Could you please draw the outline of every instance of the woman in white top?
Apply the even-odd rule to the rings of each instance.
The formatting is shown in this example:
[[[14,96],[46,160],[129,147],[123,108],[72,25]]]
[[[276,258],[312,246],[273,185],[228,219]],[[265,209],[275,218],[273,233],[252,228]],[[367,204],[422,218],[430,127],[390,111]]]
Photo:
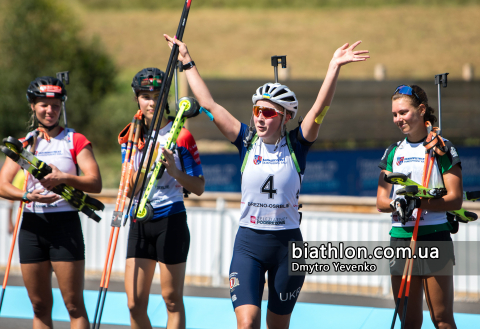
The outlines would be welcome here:
[[[268,271],[269,296],[267,322],[269,328],[288,328],[291,314],[304,280],[304,276],[288,276],[288,241],[301,241],[302,237],[299,228],[298,197],[305,167],[307,150],[317,138],[321,122],[333,99],[336,83],[341,66],[351,62],[364,61],[368,58],[367,51],[354,51],[359,41],[350,46],[345,44],[335,51],[322,87],[314,104],[299,127],[287,133],[285,125],[289,120],[294,118],[298,110],[298,102],[294,93],[287,87],[278,83],[268,83],[258,88],[252,99],[254,105],[252,114],[254,125],[251,129],[237,120],[224,108],[215,102],[195,66],[185,44],[164,34],[170,48],[175,42],[179,47],[179,59],[183,64],[189,84],[200,105],[213,113],[215,124],[228,140],[238,147],[243,167],[241,216],[230,271],[230,290],[239,328],[260,328],[260,308],[265,278],[265,272]]]

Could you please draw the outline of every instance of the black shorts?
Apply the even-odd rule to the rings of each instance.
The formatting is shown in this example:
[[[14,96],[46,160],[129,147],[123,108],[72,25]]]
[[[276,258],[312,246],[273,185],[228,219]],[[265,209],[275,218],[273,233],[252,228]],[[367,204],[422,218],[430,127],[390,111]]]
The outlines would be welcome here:
[[[190,234],[188,229],[186,212],[185,211],[143,223],[131,221],[129,235],[128,235],[127,258],[142,258],[151,259],[166,264],[177,264],[186,262],[190,243]]]
[[[77,261],[85,259],[85,248],[81,224],[78,212],[37,213],[27,213],[23,213],[23,219],[18,238],[20,258],[20,264],[36,263],[46,261]]]
[[[275,314],[284,315],[292,313],[306,276],[289,276],[288,271],[288,251],[289,241],[303,241],[300,229],[281,230],[275,231],[257,230],[240,226],[235,240],[229,278],[230,286],[230,293],[234,308],[248,304],[254,305],[260,308],[261,304],[265,281],[265,272],[268,272],[268,309]]]
[[[449,231],[441,231],[434,233],[418,236],[417,240],[415,253],[416,257],[413,262],[412,275],[418,276],[441,275],[453,275],[453,266],[455,263],[454,248],[450,233]],[[405,263],[405,259],[399,258],[390,259],[390,271],[391,275],[403,275]],[[397,238],[391,237],[390,242],[390,246],[394,248],[403,247],[408,247],[412,238]],[[436,253],[434,249],[438,250],[438,259]],[[421,255],[425,258],[420,258]]]

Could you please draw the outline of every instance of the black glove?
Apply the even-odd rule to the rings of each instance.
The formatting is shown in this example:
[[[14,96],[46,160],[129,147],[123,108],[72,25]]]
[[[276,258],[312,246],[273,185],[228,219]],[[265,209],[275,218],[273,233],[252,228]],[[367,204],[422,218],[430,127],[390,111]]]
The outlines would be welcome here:
[[[414,209],[421,207],[421,201],[419,197],[415,197],[405,196],[405,198],[401,198],[399,197],[394,200],[390,203],[391,208],[396,211],[399,218],[402,224],[405,225],[406,223],[412,215]]]

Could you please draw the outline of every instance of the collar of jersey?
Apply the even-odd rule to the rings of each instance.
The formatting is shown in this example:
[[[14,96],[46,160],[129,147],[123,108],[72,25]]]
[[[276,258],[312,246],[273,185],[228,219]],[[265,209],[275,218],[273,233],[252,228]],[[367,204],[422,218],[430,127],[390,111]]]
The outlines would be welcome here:
[[[413,142],[408,139],[408,137],[405,138],[406,141],[410,144],[417,144],[422,143],[426,140],[427,136],[424,137],[424,138],[419,141]]]

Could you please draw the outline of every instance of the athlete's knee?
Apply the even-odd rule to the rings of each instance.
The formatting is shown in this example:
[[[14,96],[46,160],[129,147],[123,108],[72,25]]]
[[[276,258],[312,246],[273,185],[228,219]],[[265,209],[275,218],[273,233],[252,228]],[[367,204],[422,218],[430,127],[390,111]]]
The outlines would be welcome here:
[[[237,329],[251,329],[258,328],[257,322],[255,318],[250,316],[245,315],[243,316],[237,317]]]
[[[162,292],[162,296],[166,305],[167,311],[172,312],[177,312],[181,311],[184,307],[183,300],[183,293],[172,290],[168,290],[168,291],[163,290]]]
[[[439,315],[440,316],[436,316],[432,317],[432,321],[437,329],[452,329],[456,328],[455,322],[453,316]]]
[[[33,311],[36,317],[39,318],[50,317],[51,315],[53,305],[53,301],[44,300],[40,299],[31,299],[32,307],[33,307]]]
[[[134,317],[137,315],[146,314],[147,312],[148,303],[148,299],[143,299],[136,297],[130,297],[129,295],[128,299],[128,303],[127,304],[131,315]]]
[[[86,313],[85,308],[83,302],[69,302],[65,303],[66,308],[71,318],[78,318],[84,315],[85,311]]]

